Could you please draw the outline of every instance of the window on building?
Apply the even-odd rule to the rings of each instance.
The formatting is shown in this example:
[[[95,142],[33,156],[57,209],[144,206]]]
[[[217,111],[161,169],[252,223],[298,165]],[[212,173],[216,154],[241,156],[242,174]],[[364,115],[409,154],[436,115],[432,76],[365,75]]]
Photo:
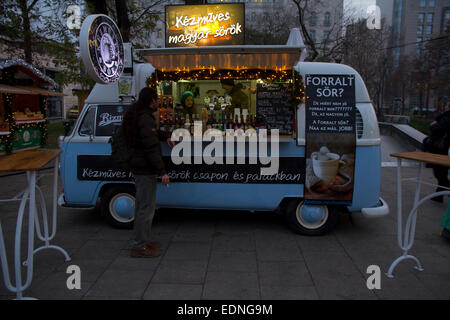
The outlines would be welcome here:
[[[428,26],[426,26],[426,33],[427,35],[431,35],[433,31],[433,27],[430,25]]]
[[[325,30],[323,33],[323,42],[327,42],[329,40],[330,34],[331,32],[329,30]]]
[[[157,29],[157,38],[160,39],[162,38],[162,30],[161,29]]]
[[[310,36],[313,42],[315,43],[316,41],[316,31],[314,30],[310,30]]]
[[[416,51],[416,56],[417,58],[420,57],[421,53],[421,49],[419,48],[417,48]]]
[[[420,7],[423,8],[426,6],[426,0],[420,0]]]
[[[251,21],[254,22],[256,21],[256,13],[254,12],[252,12],[251,17]]]
[[[432,13],[428,13],[427,16],[427,22],[428,24],[432,24],[433,22],[433,18],[434,14]]]
[[[312,13],[311,11],[310,24],[312,26],[316,26],[317,22],[317,15],[315,11],[313,11]],[[299,20],[297,17],[297,21]],[[298,15],[297,16],[298,18]]]
[[[418,16],[418,24],[422,25],[424,23],[425,15],[424,13],[419,13]]]
[[[326,12],[324,18],[324,26],[330,26],[331,22],[331,14],[328,12]]]
[[[435,7],[435,0],[429,0],[429,7]]]
[[[417,33],[418,35],[422,35],[423,33],[423,26],[422,25],[418,25],[417,28]]]
[[[423,40],[423,38],[422,37],[418,37],[417,40],[417,44],[420,45],[421,45],[421,44]]]
[[[63,116],[62,112],[63,106],[63,102],[62,97],[50,97],[48,98],[47,99],[47,118],[62,118]]]
[[[447,26],[447,25],[450,21],[450,12],[446,12],[444,17],[444,28],[446,28],[445,26]]]

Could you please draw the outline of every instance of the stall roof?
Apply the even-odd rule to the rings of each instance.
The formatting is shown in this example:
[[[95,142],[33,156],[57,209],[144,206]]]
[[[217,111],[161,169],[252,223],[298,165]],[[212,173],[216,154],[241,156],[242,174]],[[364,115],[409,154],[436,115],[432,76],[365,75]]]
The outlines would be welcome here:
[[[56,96],[66,96],[66,94],[50,91],[48,90],[35,87],[19,86],[11,86],[0,84],[0,93],[18,94],[31,95],[35,95]]]
[[[0,71],[11,67],[16,66],[23,74],[32,79],[37,86],[49,86],[58,87],[57,83],[52,79],[44,74],[39,70],[37,68],[21,59],[12,59],[0,61]]]
[[[257,69],[285,70],[291,69],[298,63],[304,46],[298,46],[276,45],[270,46],[252,45],[246,46],[222,46],[200,47],[162,48],[142,49],[136,50],[156,68],[162,71],[173,71],[191,69],[200,69],[213,67],[219,69]]]

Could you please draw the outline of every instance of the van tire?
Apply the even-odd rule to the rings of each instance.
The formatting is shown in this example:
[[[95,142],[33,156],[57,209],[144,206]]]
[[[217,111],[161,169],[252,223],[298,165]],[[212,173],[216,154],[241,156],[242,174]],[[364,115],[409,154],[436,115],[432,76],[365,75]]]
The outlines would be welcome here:
[[[296,233],[303,235],[314,236],[318,236],[323,235],[331,231],[337,223],[338,219],[338,212],[336,208],[332,206],[323,205],[309,206],[309,208],[312,208],[317,220],[313,222],[305,220],[302,216],[302,210],[304,210],[304,199],[291,199],[287,204],[284,211],[284,215],[290,229]]]
[[[133,186],[126,186],[128,185],[119,186],[115,185],[108,188],[103,194],[101,198],[101,213],[109,224],[116,228],[125,229],[130,229],[133,227],[134,219],[134,210],[135,190]],[[116,211],[116,206],[121,204],[125,204],[125,209],[122,205],[122,212]]]

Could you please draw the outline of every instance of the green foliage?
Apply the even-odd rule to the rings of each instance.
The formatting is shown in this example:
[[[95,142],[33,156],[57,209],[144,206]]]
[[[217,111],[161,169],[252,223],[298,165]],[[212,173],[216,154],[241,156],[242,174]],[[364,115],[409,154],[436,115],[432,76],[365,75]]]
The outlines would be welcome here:
[[[68,5],[83,5],[83,0],[71,0],[67,1],[55,0],[38,0],[31,2],[35,5],[30,7],[30,1],[28,1],[29,9],[27,12],[30,22],[31,42],[31,50],[36,54],[41,55],[44,59],[49,58],[54,64],[56,68],[65,71],[57,73],[55,81],[62,87],[72,83],[80,84],[84,87],[92,87],[94,82],[80,72],[82,64],[79,57],[78,38],[79,34],[79,30],[70,30],[67,26],[68,15],[66,12]],[[17,47],[23,49],[27,45],[24,41],[26,30],[23,17],[24,14],[19,0],[3,0],[0,6],[0,13],[3,17],[0,21],[0,29],[5,37],[2,41],[10,48],[10,58],[16,57],[17,53]],[[43,66],[44,62],[35,55],[32,63],[38,67]]]
[[[410,121],[409,125],[419,131],[426,135],[430,135],[430,132],[429,127],[431,123],[431,122],[435,121],[432,119],[428,119],[412,118]]]
[[[58,137],[60,136],[64,136],[65,131],[63,122],[56,122],[54,123],[49,123],[48,125],[47,134],[47,138],[46,143],[41,146],[47,148],[52,149],[57,149],[58,147]]]
[[[1,0],[0,5],[0,34],[4,36],[0,39],[10,50],[9,54],[10,58],[17,57],[17,48],[23,49],[27,45],[24,39],[27,31],[24,24],[23,3],[27,4],[28,8],[25,13],[30,21],[31,42],[29,45],[33,53],[38,54],[51,59],[57,69],[65,71],[57,73],[55,81],[62,87],[72,83],[78,84],[87,89],[91,88],[95,84],[84,72],[79,53],[79,30],[75,29],[71,30],[67,27],[67,20],[70,15],[66,12],[69,5],[77,5],[81,8],[88,8],[82,14],[82,22],[88,13],[96,13],[93,1],[77,0],[36,0],[32,1],[20,0]],[[155,6],[167,1],[159,0],[150,2],[134,0],[109,0],[105,2],[106,13],[117,22],[115,1],[122,1],[126,6],[129,23],[130,40],[134,48],[141,48],[149,32],[154,29],[159,18],[159,13],[153,10]],[[38,67],[46,63],[34,57],[33,63]]]

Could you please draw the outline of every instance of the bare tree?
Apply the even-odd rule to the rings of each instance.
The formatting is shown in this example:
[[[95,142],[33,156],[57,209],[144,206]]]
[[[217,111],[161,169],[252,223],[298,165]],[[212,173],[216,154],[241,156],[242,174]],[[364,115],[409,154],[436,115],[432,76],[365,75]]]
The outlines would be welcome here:
[[[388,68],[389,72],[387,73],[386,80],[386,89],[384,97],[386,100],[391,101],[395,108],[397,106],[400,101],[400,110],[396,110],[396,113],[404,114],[408,111],[406,107],[406,103],[408,95],[410,91],[413,86],[412,79],[413,63],[407,56],[403,56],[399,59],[399,63],[396,68],[392,65],[392,61],[393,60],[389,59]]]
[[[110,0],[106,1],[90,0],[86,0],[90,13],[95,14],[99,13],[108,15],[109,16],[116,21],[124,42],[129,42],[133,43],[133,46],[138,47],[140,43],[145,37],[146,32],[154,29],[156,22],[159,18],[161,12],[157,8],[162,5],[169,2],[168,0],[142,1],[144,0]]]
[[[304,40],[309,52],[308,60],[315,61],[340,61],[344,53],[344,31],[345,25],[349,23],[348,21],[352,19],[353,14],[349,12],[344,15],[343,9],[339,9],[343,2],[332,2],[321,0],[291,0],[297,10],[297,23],[300,27]],[[320,40],[313,36],[312,30],[316,27],[322,27],[325,36]],[[318,13],[322,13],[322,19],[318,20]],[[334,7],[335,3],[338,6]]]
[[[415,61],[416,65],[416,69],[420,77],[418,82],[424,90],[425,96],[425,107],[428,109],[430,102],[431,91],[435,93],[435,100],[432,104],[437,105],[440,98],[449,91],[450,87],[449,79],[450,77],[450,57],[449,53],[450,43],[450,22],[444,31],[429,40],[423,44],[419,44],[421,47],[420,54]]]
[[[29,1],[25,0],[2,0],[0,6],[0,12],[2,17],[0,23],[0,29],[6,34],[8,38],[13,40],[20,39],[23,46],[25,61],[31,64],[33,61],[32,49],[33,43],[33,32],[32,23],[39,19],[39,7],[37,6],[38,0]]]
[[[292,11],[286,10],[274,13],[266,11],[259,15],[253,13],[248,18],[252,19],[251,23],[246,23],[245,34],[246,44],[266,45],[273,44],[281,45],[286,43],[290,33],[290,29],[296,26],[296,19]]]
[[[383,94],[388,67],[387,63],[388,61],[385,49],[385,45],[388,38],[388,33],[383,22],[381,29],[368,29],[365,20],[359,20],[352,25],[347,26],[344,44],[344,61],[347,65],[351,66],[360,73],[366,85],[372,100],[376,102],[379,116],[382,116]]]
[[[292,0],[297,9],[298,13],[298,22],[303,35],[304,41],[310,51],[311,59],[313,61],[318,57],[319,53],[318,49],[317,49],[315,41],[312,37],[307,26],[307,17],[309,13],[310,15],[309,6],[311,1],[305,0]]]

